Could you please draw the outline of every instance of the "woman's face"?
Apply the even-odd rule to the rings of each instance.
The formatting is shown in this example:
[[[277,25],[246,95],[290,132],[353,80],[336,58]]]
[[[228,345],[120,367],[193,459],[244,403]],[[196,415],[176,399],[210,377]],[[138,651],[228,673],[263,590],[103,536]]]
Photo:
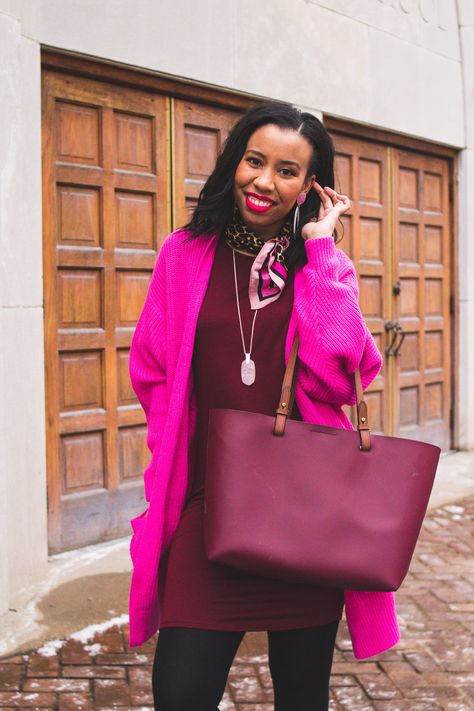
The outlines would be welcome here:
[[[291,129],[283,129],[274,124],[267,124],[260,127],[251,135],[241,160],[236,169],[234,180],[234,196],[238,207],[246,224],[259,236],[265,239],[273,237],[279,232],[289,211],[293,208],[299,193],[313,184],[316,176],[306,176],[312,155],[312,146],[302,135]]]

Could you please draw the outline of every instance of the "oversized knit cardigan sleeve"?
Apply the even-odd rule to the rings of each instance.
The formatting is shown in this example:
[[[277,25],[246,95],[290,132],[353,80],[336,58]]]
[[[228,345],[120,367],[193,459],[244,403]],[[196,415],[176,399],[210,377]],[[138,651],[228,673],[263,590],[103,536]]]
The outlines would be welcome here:
[[[151,281],[143,307],[133,337],[130,351],[129,366],[130,381],[144,411],[147,422],[147,445],[152,455],[149,463],[144,472],[145,499],[149,502],[150,500],[157,453],[159,448],[160,438],[167,412],[168,399],[167,394],[165,331],[165,309],[166,265],[167,244],[166,239],[160,250],[154,267]]]
[[[332,236],[306,240],[305,245],[308,260],[302,269],[304,277],[302,285],[304,296],[296,302],[297,324],[300,340],[298,352],[299,366],[303,371],[302,384],[309,398],[338,405],[354,405],[356,401],[354,373],[359,366],[363,390],[367,387],[380,371],[383,359],[366,324],[358,303],[359,290],[356,269],[349,257],[340,249],[336,247]]]
[[[300,336],[298,356],[303,373],[301,379],[302,386],[309,397],[330,403],[354,405],[356,401],[355,386],[353,374],[359,365],[363,390],[367,387],[381,370],[383,359],[365,322],[358,303],[359,292],[357,274],[351,260],[342,250],[337,248],[332,237],[323,237],[305,241],[308,260],[303,269],[302,287],[305,291],[303,299],[297,301],[297,326]],[[345,609],[355,657],[361,659],[377,654],[396,644],[401,637],[396,615],[395,596],[390,592],[375,592],[344,589]]]

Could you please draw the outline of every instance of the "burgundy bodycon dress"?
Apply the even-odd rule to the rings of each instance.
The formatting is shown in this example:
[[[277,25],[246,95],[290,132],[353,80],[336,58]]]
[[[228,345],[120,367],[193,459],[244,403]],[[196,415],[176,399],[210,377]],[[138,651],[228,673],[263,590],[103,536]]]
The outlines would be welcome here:
[[[307,627],[331,622],[341,618],[344,598],[342,590],[271,579],[244,573],[230,567],[208,562],[205,553],[202,531],[204,503],[205,463],[208,413],[209,407],[226,407],[274,415],[279,399],[284,372],[284,344],[293,301],[293,269],[289,268],[288,281],[278,299],[259,310],[255,323],[252,356],[256,366],[256,380],[250,387],[241,382],[240,366],[244,356],[236,303],[232,249],[222,237],[218,243],[207,289],[201,308],[196,329],[192,368],[197,407],[196,434],[190,450],[190,468],[186,502],[176,531],[166,555],[164,567],[161,628],[175,626],[222,630],[278,630]],[[245,346],[249,348],[253,314],[250,307],[248,292],[250,267],[255,257],[236,252],[236,266]],[[291,418],[302,420],[295,401]]]

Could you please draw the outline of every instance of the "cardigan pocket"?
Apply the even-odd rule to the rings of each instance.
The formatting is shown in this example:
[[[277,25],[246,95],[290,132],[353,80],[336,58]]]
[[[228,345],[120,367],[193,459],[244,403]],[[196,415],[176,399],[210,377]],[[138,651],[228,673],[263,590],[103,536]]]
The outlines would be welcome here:
[[[143,524],[148,514],[148,508],[137,516],[131,519],[130,522],[133,532],[130,542],[130,555],[133,563],[135,563],[137,544],[139,537],[139,535],[143,527]]]

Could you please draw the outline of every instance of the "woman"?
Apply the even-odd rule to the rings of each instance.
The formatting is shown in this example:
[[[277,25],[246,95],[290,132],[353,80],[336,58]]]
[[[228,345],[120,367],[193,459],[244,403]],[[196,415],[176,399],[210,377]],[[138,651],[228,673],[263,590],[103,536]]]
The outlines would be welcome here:
[[[130,597],[130,645],[136,647],[160,629],[153,667],[153,687],[156,709],[216,710],[223,693],[229,669],[245,630],[267,630],[276,711],[328,709],[328,688],[336,635],[344,604],[355,656],[365,658],[393,646],[399,638],[393,594],[341,590],[267,579],[206,561],[202,533],[208,408],[227,407],[274,415],[283,377],[296,330],[300,338],[293,418],[353,430],[340,406],[355,403],[353,373],[359,365],[364,390],[379,372],[383,361],[359,309],[357,276],[351,260],[335,244],[333,235],[338,217],[350,208],[349,198],[334,191],[334,146],[322,123],[312,115],[283,104],[264,103],[248,111],[233,128],[202,191],[190,223],[168,236],[161,248],[130,350],[131,382],[146,413],[151,461],[144,474],[148,510],[132,520],[131,556],[134,563]]]

